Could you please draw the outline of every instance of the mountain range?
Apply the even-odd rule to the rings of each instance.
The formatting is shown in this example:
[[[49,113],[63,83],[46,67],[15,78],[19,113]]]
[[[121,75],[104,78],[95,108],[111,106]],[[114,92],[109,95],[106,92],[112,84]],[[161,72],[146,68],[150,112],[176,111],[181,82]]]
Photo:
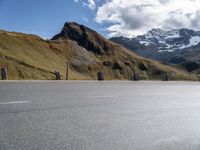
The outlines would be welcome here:
[[[197,76],[186,71],[173,66],[165,65],[157,61],[155,61],[139,56],[133,52],[119,44],[117,44],[105,38],[95,31],[83,25],[78,24],[74,22],[67,22],[59,34],[55,35],[51,40],[45,40],[38,36],[28,34],[4,31],[0,29],[0,64],[8,67],[9,79],[47,79],[51,80],[55,78],[54,71],[57,70],[61,72],[62,79],[65,79],[67,63],[69,67],[69,79],[81,80],[86,79],[97,79],[97,72],[103,72],[106,80],[123,79],[131,79],[134,73],[138,73],[141,79],[155,79],[160,80],[163,74],[168,74],[171,80],[197,80]],[[143,44],[137,43],[141,46]]]
[[[119,37],[114,37],[110,39],[110,40],[119,44],[121,44],[125,47],[133,51],[139,55],[166,63],[175,64],[179,64],[177,65],[181,66],[190,72],[194,72],[198,74],[199,74],[200,62],[200,31],[196,31],[187,29],[174,29],[169,31],[165,31],[160,29],[152,29],[152,30],[143,35],[138,36],[133,38]]]

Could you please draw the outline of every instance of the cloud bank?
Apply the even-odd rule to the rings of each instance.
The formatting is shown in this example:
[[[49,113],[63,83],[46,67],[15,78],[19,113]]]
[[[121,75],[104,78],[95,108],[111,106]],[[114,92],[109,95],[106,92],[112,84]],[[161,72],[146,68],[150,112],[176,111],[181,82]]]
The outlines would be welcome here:
[[[82,2],[83,6],[85,6],[91,9],[92,10],[94,10],[96,8],[96,4],[95,0],[74,0],[74,2],[79,3],[77,2]]]
[[[153,28],[160,28],[166,30],[177,28],[188,28],[198,30],[200,29],[200,0],[107,0],[100,6],[96,6],[95,2],[96,1],[92,0],[97,8],[96,17],[95,19],[97,23],[105,24],[105,23],[110,25],[106,28],[109,33],[108,37],[109,36],[123,36],[130,37],[136,35],[142,34]]]

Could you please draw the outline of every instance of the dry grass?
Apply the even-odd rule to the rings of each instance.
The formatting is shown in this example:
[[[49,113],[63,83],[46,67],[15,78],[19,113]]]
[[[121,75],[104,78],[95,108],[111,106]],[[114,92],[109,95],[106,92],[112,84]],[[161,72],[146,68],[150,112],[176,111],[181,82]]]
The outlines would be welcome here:
[[[93,53],[88,51],[82,47],[80,47],[77,43],[70,40],[50,41],[46,41],[36,36],[10,32],[0,31],[0,65],[6,65],[8,69],[9,75],[9,79],[54,79],[54,71],[58,69],[61,73],[63,79],[65,78],[66,66],[66,62],[70,63],[69,74],[69,79],[77,79],[82,80],[86,79],[90,80],[92,79],[96,79],[96,75],[98,71],[103,71],[107,80],[118,79],[130,79],[134,72],[138,72],[143,79],[161,79],[161,73],[165,72],[169,74],[173,80],[197,80],[196,76],[175,68],[163,65],[158,62],[147,59],[142,58],[131,52],[119,45],[109,42],[109,50],[113,53],[109,55],[98,56]],[[108,60],[114,63],[118,63],[122,69],[114,69],[110,66],[104,66],[103,62]],[[144,70],[137,66],[141,65],[148,67]]]

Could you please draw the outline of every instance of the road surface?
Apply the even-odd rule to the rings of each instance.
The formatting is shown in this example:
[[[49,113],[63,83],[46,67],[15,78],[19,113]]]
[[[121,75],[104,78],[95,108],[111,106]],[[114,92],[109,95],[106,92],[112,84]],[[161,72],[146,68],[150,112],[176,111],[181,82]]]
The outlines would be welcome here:
[[[194,150],[200,150],[200,83],[190,82],[160,82],[156,81],[122,82],[117,81],[109,82],[80,82],[0,82],[0,149],[3,150]]]

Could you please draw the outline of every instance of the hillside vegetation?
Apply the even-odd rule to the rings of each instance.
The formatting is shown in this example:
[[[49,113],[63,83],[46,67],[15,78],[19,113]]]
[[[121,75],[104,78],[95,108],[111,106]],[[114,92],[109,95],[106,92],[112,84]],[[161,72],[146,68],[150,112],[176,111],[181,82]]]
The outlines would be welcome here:
[[[162,64],[158,62],[143,58],[136,55],[120,45],[114,43],[104,38],[96,32],[84,26],[73,23],[66,23],[62,31],[51,40],[44,40],[38,36],[19,33],[3,31],[0,31],[0,65],[6,65],[9,73],[9,79],[40,79],[38,80],[46,79],[50,80],[54,79],[54,71],[57,70],[61,71],[62,79],[65,79],[66,69],[66,64],[69,64],[69,78],[74,80],[97,79],[96,74],[100,71],[104,72],[106,80],[123,79],[130,79],[134,73],[138,73],[142,79],[156,79],[160,80],[163,73],[167,73],[172,80],[196,80],[196,76],[187,72],[168,66]]]

